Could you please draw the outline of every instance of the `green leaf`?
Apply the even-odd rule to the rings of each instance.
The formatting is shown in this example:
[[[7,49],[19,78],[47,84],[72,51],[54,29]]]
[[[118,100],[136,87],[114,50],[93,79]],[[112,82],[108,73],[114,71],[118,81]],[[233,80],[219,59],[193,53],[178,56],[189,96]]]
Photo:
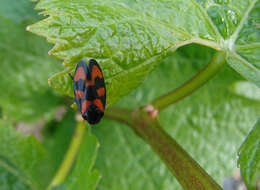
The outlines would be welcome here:
[[[114,102],[142,83],[147,74],[151,72],[162,60],[170,55],[177,48],[190,43],[196,43],[211,47],[217,50],[223,50],[227,52],[227,60],[230,65],[245,77],[260,86],[260,66],[256,63],[259,58],[259,43],[260,37],[259,32],[256,28],[256,19],[259,12],[259,3],[255,0],[222,1],[198,0],[188,0],[154,1],[146,0],[142,1],[116,0],[40,0],[36,8],[43,10],[43,14],[49,17],[29,27],[29,31],[45,37],[50,42],[56,44],[49,54],[64,60],[65,70],[53,76],[50,80],[51,87],[65,94],[73,96],[72,82],[67,73],[72,72],[80,59],[86,60],[93,58],[98,60],[103,70],[107,86],[107,103]]]
[[[58,123],[49,124],[49,128],[57,127],[52,136],[46,136],[43,146],[36,141],[34,137],[25,137],[15,131],[10,123],[5,120],[0,120],[0,180],[0,189],[17,189],[21,190],[26,189],[46,189],[47,186],[56,172],[61,162],[64,158],[64,155],[67,150],[73,129],[72,126],[76,125],[73,112],[69,112],[61,122],[57,124]],[[72,172],[63,184],[57,187],[59,189],[76,190],[87,189],[92,190],[96,189],[97,184],[99,181],[101,176],[97,169],[93,168],[96,158],[99,145],[97,138],[88,129],[80,146],[80,150],[73,168]],[[48,135],[48,130],[46,130],[44,134]]]
[[[50,46],[42,39],[25,31],[26,26],[31,23],[37,21],[37,12],[33,11],[33,6],[29,1],[25,0],[14,1],[4,0],[0,0],[0,66],[2,72],[0,76],[0,87],[1,91],[0,96],[0,106],[3,110],[3,114],[14,120],[22,120],[31,121],[48,116],[56,106],[60,104],[60,100],[57,95],[53,94],[48,86],[48,78],[53,74],[59,71],[60,65],[55,64],[55,60],[50,58],[47,53]]]
[[[250,132],[244,141],[239,150],[239,158],[238,163],[240,167],[241,173],[246,185],[249,190],[255,190],[257,186],[257,184],[260,178],[260,120],[258,120],[254,127]]]
[[[218,0],[214,2],[200,0],[196,0],[200,3],[207,12],[211,19],[214,24],[218,29],[223,38],[220,42],[220,47],[227,52],[227,61],[230,66],[247,79],[253,82],[260,87],[260,67],[259,62],[260,58],[259,54],[260,48],[260,36],[259,29],[257,25],[259,21],[260,4],[259,0],[245,0],[230,1]]]
[[[245,81],[240,81],[233,83],[230,87],[231,91],[240,96],[244,96],[243,97],[258,101],[260,102],[260,88],[258,88],[255,84]]]
[[[40,187],[37,181],[40,174],[38,173],[41,166],[41,162],[44,157],[45,153],[43,147],[36,141],[34,137],[24,137],[20,134],[15,131],[12,126],[8,121],[4,120],[0,120],[0,166],[2,172],[0,176],[3,176],[3,180],[7,180],[12,175],[19,179],[21,181],[18,183],[23,183],[31,189],[39,189]],[[15,182],[10,182],[8,186],[10,189],[11,185],[15,185]]]
[[[80,148],[76,162],[74,167],[73,170],[70,175],[64,183],[54,189],[71,190],[80,190],[84,189],[91,190],[95,190],[98,183],[101,177],[100,173],[95,169],[93,169],[93,165],[95,164],[97,153],[99,146],[99,144],[97,138],[92,134],[91,133],[90,128],[88,128],[86,133],[80,146]]]
[[[241,77],[226,65],[216,76],[204,86],[190,96],[161,112],[159,119],[164,128],[214,179],[221,185],[225,176],[233,176],[233,172],[236,168],[236,156],[237,150],[242,140],[249,130],[248,126],[252,125],[259,116],[260,110],[260,103],[233,94],[229,89],[230,85],[237,81],[241,81]],[[178,183],[164,164],[151,149],[151,148],[135,135],[132,130],[122,124],[106,120],[103,120],[98,126],[93,128],[95,133],[100,140],[101,148],[97,159],[96,166],[103,176],[102,180],[98,186],[97,190],[110,190],[127,189],[144,190],[173,189],[180,190],[181,188]],[[155,98],[166,93],[182,84],[199,71],[200,71],[211,58],[214,52],[210,49],[196,45],[190,45],[179,49],[175,54],[160,65],[145,81],[143,85],[128,96],[124,97],[117,104],[118,106],[135,108],[146,104],[150,102]]]
[[[6,169],[4,167],[0,166],[0,189],[7,190],[29,190],[30,188],[25,184],[23,182],[19,177],[13,174]]]

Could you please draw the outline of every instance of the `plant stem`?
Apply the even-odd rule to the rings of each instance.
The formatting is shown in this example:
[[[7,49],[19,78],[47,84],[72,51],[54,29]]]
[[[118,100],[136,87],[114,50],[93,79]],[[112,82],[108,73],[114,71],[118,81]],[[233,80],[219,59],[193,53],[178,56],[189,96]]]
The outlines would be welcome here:
[[[223,190],[199,165],[182,147],[161,128],[157,120],[158,119],[153,119],[142,109],[132,112],[129,110],[118,108],[111,108],[106,111],[106,117],[115,120],[122,122],[126,124],[132,128],[141,138],[147,142],[160,157],[171,171],[185,190]]]
[[[223,190],[192,157],[170,136],[161,128],[156,117],[155,118],[148,114],[145,108],[140,108],[134,111],[128,109],[116,108],[111,108],[106,111],[105,116],[109,118],[126,124],[132,128],[135,132],[138,135],[149,144],[160,157],[171,171],[185,190]],[[225,62],[225,56],[224,52],[217,52],[213,57],[209,64],[196,75],[180,87],[165,95],[160,97],[152,102],[152,104],[156,109],[161,110],[174,103],[182,99],[200,87],[218,72]]]
[[[199,165],[180,145],[161,128],[157,120],[151,120],[151,118],[146,116],[145,121],[143,118],[145,114],[138,114],[137,123],[135,126],[135,130],[145,141],[151,145],[151,146],[157,153],[174,175],[185,190],[221,190],[221,188]],[[139,116],[142,115],[142,117]]]
[[[85,128],[86,123],[83,121],[78,121],[75,131],[68,149],[62,162],[59,168],[51,182],[47,189],[50,190],[51,190],[51,188],[58,185],[62,183],[68,174],[70,170],[78,152],[80,147],[81,142],[85,133],[84,134],[86,126]]]
[[[158,98],[153,101],[152,104],[156,109],[161,110],[178,101],[182,99],[190,94],[194,91],[199,88],[217,73],[222,66],[224,65],[225,61],[225,53],[223,52],[217,52],[213,57],[211,61],[207,64],[205,68],[201,70],[201,71],[188,81],[178,88],[169,93]]]
[[[112,107],[107,109],[106,110],[105,115],[103,115],[107,118],[112,119],[110,120],[115,120],[126,124],[130,126],[131,125],[133,125],[133,120],[131,116],[132,114],[132,110],[126,108]]]

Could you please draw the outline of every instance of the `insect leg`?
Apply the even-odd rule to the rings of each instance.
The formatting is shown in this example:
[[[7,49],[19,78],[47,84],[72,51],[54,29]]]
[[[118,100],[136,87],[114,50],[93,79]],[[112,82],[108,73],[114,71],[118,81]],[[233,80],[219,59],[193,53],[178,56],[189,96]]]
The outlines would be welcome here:
[[[72,77],[71,73],[68,73],[68,74],[73,81],[73,75]]]

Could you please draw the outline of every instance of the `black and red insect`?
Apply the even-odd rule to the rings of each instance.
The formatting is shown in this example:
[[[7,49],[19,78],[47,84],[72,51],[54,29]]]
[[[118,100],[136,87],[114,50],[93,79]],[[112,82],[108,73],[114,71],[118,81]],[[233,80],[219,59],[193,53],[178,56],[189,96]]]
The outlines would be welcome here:
[[[87,66],[86,62],[82,60],[78,62],[75,71],[74,77],[70,76],[73,80],[73,85],[75,98],[78,108],[81,113],[82,117],[86,120],[91,124],[97,124],[101,119],[103,117],[106,103],[106,90],[104,78],[101,69],[96,60],[90,59]]]

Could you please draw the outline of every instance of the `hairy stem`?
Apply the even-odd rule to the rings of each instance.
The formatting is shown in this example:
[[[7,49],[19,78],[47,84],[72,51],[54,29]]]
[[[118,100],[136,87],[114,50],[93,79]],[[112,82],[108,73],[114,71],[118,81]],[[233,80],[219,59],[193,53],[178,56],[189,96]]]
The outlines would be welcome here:
[[[138,109],[137,111],[133,111],[119,108],[111,108],[107,110],[106,117],[126,124],[132,128],[136,133],[139,136],[150,145],[153,149],[160,157],[174,175],[185,190],[223,190],[207,173],[178,143],[161,128],[156,118],[154,119],[149,116],[143,109]]]
[[[49,190],[53,187],[58,185],[62,183],[67,176],[70,170],[78,152],[84,135],[85,130],[86,126],[85,128],[86,123],[83,121],[78,121],[75,131],[68,149],[65,155],[64,159],[61,164],[59,168],[51,182],[47,189]]]
[[[178,88],[156,99],[152,102],[152,104],[156,109],[161,110],[178,101],[189,95],[194,91],[199,88],[217,73],[222,66],[224,65],[225,61],[225,56],[224,52],[217,52],[213,57],[211,61],[207,64],[205,68],[201,70],[201,71],[188,81]]]

